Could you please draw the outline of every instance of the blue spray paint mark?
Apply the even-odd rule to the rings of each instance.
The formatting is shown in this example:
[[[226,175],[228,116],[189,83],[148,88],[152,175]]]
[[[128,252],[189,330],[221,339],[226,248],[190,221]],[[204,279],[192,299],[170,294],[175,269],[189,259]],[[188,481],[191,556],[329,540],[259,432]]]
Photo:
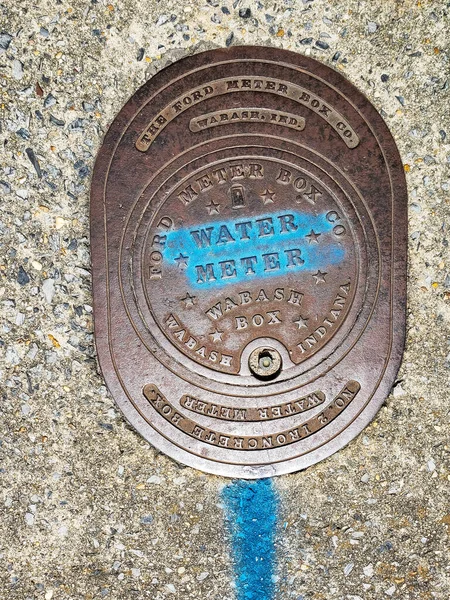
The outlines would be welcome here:
[[[241,219],[211,222],[182,229],[168,233],[165,247],[163,252],[164,258],[169,264],[184,270],[190,286],[197,288],[209,289],[235,283],[249,282],[264,278],[284,275],[291,272],[307,272],[312,273],[343,260],[345,252],[337,237],[332,232],[334,224],[327,220],[325,214],[313,215],[309,213],[293,212],[261,215],[251,220]],[[307,237],[312,234],[321,234],[317,237]]]
[[[257,481],[236,480],[223,489],[222,495],[225,506],[225,517],[231,539],[237,596],[237,600],[272,600],[275,590],[274,576],[276,563],[275,540],[278,504],[278,496],[270,479],[262,479]]]

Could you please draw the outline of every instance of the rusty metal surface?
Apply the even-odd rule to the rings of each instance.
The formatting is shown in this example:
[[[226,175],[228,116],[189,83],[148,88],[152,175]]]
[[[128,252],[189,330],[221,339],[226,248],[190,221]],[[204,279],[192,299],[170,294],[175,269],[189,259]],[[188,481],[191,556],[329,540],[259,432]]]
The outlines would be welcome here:
[[[392,386],[402,355],[405,323],[406,246],[406,189],[400,157],[387,127],[369,101],[337,72],[307,57],[272,48],[237,47],[198,54],[173,64],[148,81],[125,105],[110,128],[96,162],[91,195],[91,228],[95,329],[98,358],[109,389],[128,420],[151,443],[180,462],[212,473],[250,478],[270,476],[299,470],[333,453],[357,435],[375,415]]]

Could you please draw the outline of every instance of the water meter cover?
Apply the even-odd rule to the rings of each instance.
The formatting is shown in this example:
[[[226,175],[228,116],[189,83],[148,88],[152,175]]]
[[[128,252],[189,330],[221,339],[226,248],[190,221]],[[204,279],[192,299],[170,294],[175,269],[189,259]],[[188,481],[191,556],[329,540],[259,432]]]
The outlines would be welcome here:
[[[258,478],[296,471],[327,457],[350,441],[373,418],[391,388],[400,363],[404,343],[406,262],[406,191],[401,159],[386,125],[369,101],[337,72],[308,57],[273,48],[237,47],[204,52],[178,61],[154,76],[129,100],[110,127],[97,159],[92,185],[91,224],[95,333],[99,362],[110,391],[129,422],[156,447],[178,461],[202,470],[233,477]]]

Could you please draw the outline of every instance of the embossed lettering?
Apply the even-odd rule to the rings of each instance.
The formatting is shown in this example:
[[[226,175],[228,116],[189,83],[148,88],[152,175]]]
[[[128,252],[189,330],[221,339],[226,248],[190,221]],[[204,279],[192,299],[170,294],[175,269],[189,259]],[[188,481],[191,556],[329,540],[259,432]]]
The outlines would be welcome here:
[[[299,425],[290,429],[260,436],[242,436],[238,437],[209,429],[180,414],[154,385],[146,385],[143,390],[145,396],[153,407],[166,419],[182,431],[203,442],[222,447],[230,447],[241,450],[256,450],[276,448],[299,441],[315,433],[332,421],[348,406],[360,389],[360,383],[350,380],[337,396],[324,408],[322,412]],[[182,406],[187,407],[185,395],[180,402]],[[229,413],[225,411],[226,416],[221,418],[228,420],[232,412],[232,408]],[[177,417],[173,418],[176,413]]]
[[[258,90],[262,92],[281,95],[307,107],[326,121],[337,133],[349,148],[355,148],[359,143],[359,138],[356,133],[337,110],[327,104],[318,96],[293,83],[276,79],[248,77],[238,77],[234,79],[219,79],[197,87],[180,96],[173,102],[162,109],[160,113],[155,116],[140,135],[136,143],[136,148],[141,151],[146,151],[168,123],[193,105],[203,102],[206,98],[230,93]],[[260,108],[243,109],[237,108],[202,115],[191,120],[190,127],[193,132],[209,126],[215,126],[231,120],[270,120],[270,114],[278,112]],[[302,118],[288,113],[279,113],[278,121],[286,126],[294,126],[292,122],[298,121],[300,130],[303,128]]]

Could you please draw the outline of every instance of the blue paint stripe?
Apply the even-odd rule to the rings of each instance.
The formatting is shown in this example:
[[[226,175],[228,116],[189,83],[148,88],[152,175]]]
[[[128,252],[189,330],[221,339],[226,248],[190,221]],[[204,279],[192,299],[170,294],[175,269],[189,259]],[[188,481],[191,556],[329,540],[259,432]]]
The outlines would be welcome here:
[[[231,541],[237,600],[273,600],[275,589],[274,579],[276,564],[275,541],[278,511],[279,498],[271,479],[262,479],[254,481],[237,480],[225,487],[222,493],[225,510],[225,518]]]

